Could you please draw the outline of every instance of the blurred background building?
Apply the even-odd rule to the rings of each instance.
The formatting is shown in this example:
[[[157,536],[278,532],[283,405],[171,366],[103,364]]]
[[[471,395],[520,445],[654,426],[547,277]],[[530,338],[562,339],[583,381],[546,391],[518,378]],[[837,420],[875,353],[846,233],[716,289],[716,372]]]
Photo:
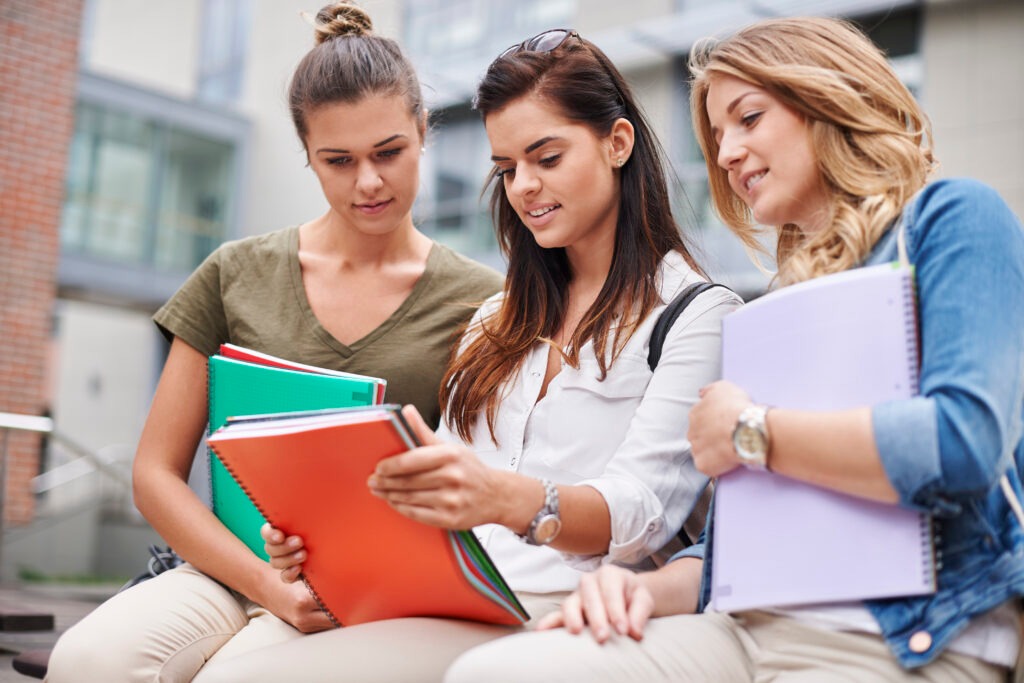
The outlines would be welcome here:
[[[304,0],[178,0],[172,3],[144,3],[133,0],[0,0],[0,412],[53,416],[56,433],[50,437],[8,432],[0,575],[132,575],[142,566],[146,542],[157,539],[134,510],[128,485],[131,459],[167,348],[148,318],[213,248],[225,241],[311,220],[327,208],[288,117],[285,95],[290,72],[313,43],[311,27],[298,14],[319,9]],[[1024,4],[1018,0],[632,0],[381,0],[363,0],[379,32],[399,39],[419,70],[433,118],[416,221],[429,235],[481,261],[502,267],[480,190],[489,166],[487,140],[470,103],[476,82],[497,52],[549,27],[573,27],[607,52],[635,88],[668,152],[676,174],[679,217],[713,276],[747,296],[756,296],[768,282],[709,210],[704,167],[689,123],[685,61],[693,42],[769,15],[818,14],[848,17],[867,29],[922,101],[934,124],[942,175],[972,175],[995,186],[1020,216],[1024,208]],[[206,481],[200,464],[194,478],[200,490]]]

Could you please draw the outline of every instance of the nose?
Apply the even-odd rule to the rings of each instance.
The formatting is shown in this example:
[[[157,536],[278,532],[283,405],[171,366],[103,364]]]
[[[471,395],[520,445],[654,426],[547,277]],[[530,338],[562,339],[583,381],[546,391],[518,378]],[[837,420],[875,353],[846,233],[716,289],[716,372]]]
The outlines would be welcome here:
[[[538,175],[530,170],[525,164],[521,164],[513,175],[511,183],[507,187],[507,191],[510,196],[521,197],[527,196],[535,192],[539,189],[541,184]]]
[[[745,149],[734,136],[727,132],[722,135],[719,145],[717,160],[718,165],[725,170],[730,170],[742,160],[745,154]]]
[[[356,182],[356,187],[361,193],[372,196],[375,193],[383,186],[383,181],[376,165],[370,162],[364,162],[359,165]]]

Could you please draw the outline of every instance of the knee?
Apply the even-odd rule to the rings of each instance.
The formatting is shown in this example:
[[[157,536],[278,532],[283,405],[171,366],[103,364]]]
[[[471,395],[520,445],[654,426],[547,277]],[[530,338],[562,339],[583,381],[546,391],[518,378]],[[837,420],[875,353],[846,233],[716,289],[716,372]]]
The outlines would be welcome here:
[[[515,658],[514,663],[497,656],[493,649],[486,644],[463,653],[449,666],[444,677],[444,683],[478,683],[483,680],[492,683],[520,683],[524,681],[536,681],[545,680],[544,671],[531,671],[530,657]]]
[[[71,628],[59,638],[48,660],[46,680],[49,683],[61,683],[77,681],[116,680],[118,672],[110,671],[111,653],[104,648],[102,636],[83,626],[81,622],[76,626]]]

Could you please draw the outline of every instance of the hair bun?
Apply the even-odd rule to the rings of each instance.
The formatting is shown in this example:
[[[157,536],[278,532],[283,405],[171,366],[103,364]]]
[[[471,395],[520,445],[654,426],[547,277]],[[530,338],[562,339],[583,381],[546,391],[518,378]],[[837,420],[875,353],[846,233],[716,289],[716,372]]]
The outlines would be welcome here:
[[[331,39],[344,36],[362,36],[371,34],[373,28],[371,19],[368,13],[360,7],[351,2],[343,1],[333,3],[324,7],[317,13],[314,25],[317,45]]]

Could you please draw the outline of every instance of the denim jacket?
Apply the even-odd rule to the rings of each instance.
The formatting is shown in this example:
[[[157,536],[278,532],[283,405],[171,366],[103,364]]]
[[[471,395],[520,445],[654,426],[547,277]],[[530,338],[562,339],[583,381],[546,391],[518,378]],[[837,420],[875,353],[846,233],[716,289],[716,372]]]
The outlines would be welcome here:
[[[1021,476],[1024,464],[1024,228],[993,189],[970,179],[936,181],[922,190],[906,208],[903,218],[909,259],[915,266],[921,351],[920,394],[914,398],[883,403],[872,407],[873,430],[883,465],[904,506],[932,513],[935,528],[937,591],[932,595],[865,601],[893,653],[904,667],[917,667],[932,661],[972,618],[1024,593],[1024,534],[998,483],[1005,473],[1019,501],[1022,496]],[[715,536],[710,520],[702,543],[682,551],[676,557],[705,557],[699,609],[704,610],[710,596],[710,549]],[[897,260],[897,229],[884,234],[862,266]]]

